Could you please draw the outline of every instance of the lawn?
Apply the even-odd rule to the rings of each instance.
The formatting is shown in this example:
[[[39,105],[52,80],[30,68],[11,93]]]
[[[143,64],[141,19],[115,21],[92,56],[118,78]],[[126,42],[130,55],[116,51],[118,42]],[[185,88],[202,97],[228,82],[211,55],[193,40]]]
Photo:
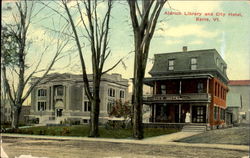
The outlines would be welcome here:
[[[88,133],[89,129],[87,125],[76,125],[74,126],[48,126],[34,127],[19,129],[14,131],[12,130],[8,130],[5,132],[10,133],[29,134],[39,135],[43,135],[62,136],[79,136],[84,137],[88,136]],[[105,138],[130,138],[132,134],[130,129],[107,129],[104,127],[99,127],[100,135],[100,137]],[[178,130],[177,129],[173,129],[153,128],[145,128],[144,131],[144,137],[146,138],[151,137],[178,132]]]
[[[185,138],[181,140],[178,140],[178,142],[195,143],[199,143],[218,144],[225,144],[244,145],[249,145],[250,143],[250,127],[234,127],[232,128],[220,129],[208,131],[209,132],[202,133],[198,135],[195,135],[191,137]]]

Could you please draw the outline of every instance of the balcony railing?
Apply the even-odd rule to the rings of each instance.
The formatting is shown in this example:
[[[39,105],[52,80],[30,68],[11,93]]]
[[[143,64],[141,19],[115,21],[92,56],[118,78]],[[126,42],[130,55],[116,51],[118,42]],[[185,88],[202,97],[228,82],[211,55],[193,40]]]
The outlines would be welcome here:
[[[150,102],[154,103],[152,102],[171,101],[169,102],[174,101],[203,101],[210,102],[211,98],[210,94],[206,93],[188,93],[186,94],[157,94],[150,96],[144,96],[143,99],[144,103]]]

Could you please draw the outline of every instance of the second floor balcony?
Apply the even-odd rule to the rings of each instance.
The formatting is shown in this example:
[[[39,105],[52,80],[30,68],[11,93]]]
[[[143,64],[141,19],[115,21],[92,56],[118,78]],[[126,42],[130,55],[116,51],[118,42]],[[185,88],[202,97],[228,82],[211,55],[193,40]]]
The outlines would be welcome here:
[[[143,97],[143,101],[145,104],[158,103],[172,103],[177,102],[175,103],[182,102],[210,102],[211,100],[211,95],[208,93],[188,93],[184,94],[185,93],[181,94],[157,94],[149,96],[145,96]]]

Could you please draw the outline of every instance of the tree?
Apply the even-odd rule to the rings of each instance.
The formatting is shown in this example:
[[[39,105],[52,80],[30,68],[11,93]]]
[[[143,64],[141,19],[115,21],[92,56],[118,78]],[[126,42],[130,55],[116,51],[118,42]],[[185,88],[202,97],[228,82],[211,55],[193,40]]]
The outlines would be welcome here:
[[[19,1],[15,3],[17,11],[17,16],[13,16],[14,24],[9,24],[5,23],[5,25],[1,31],[1,74],[2,84],[10,102],[11,102],[12,128],[18,128],[19,120],[19,116],[24,102],[28,97],[31,92],[38,83],[48,74],[55,62],[61,58],[60,55],[67,42],[61,45],[58,39],[57,43],[57,50],[53,58],[47,68],[43,70],[38,70],[40,64],[42,59],[42,56],[47,49],[46,47],[39,60],[34,67],[34,69],[28,74],[27,70],[32,68],[27,63],[27,57],[29,45],[27,34],[31,23],[32,14],[33,10],[34,4],[33,2],[29,2],[25,1]],[[35,81],[34,85],[28,86],[28,83],[33,76],[38,72],[43,73],[41,78]],[[35,15],[39,14],[37,12]]]
[[[108,125],[112,126],[113,128],[116,127],[120,127],[125,128],[129,126],[131,122],[131,105],[130,107],[129,102],[122,102],[122,100],[120,99],[116,101],[114,106],[110,109],[109,115],[110,117],[114,117],[114,119],[109,120]]]
[[[103,19],[100,15],[97,14],[98,3],[97,0],[87,0],[81,1],[81,5],[77,0],[76,7],[81,19],[80,21],[84,27],[87,35],[85,36],[88,40],[90,44],[91,50],[92,59],[93,85],[93,93],[91,93],[91,87],[89,84],[89,79],[87,78],[87,74],[85,60],[83,56],[82,44],[77,30],[77,25],[74,21],[71,14],[66,0],[61,0],[64,7],[68,17],[67,19],[71,26],[78,51],[82,69],[82,74],[84,85],[84,89],[86,94],[88,98],[91,103],[90,122],[90,128],[89,137],[98,137],[99,135],[98,125],[99,123],[100,99],[99,93],[100,91],[100,84],[102,75],[110,71],[116,67],[122,60],[122,59],[108,69],[107,70],[103,70],[104,65],[111,52],[108,46],[108,40],[110,20],[112,5],[112,0],[106,1],[107,7],[106,11],[103,15]],[[83,13],[81,6],[84,6],[84,11]],[[86,15],[86,19],[83,17]]]
[[[124,104],[121,100],[117,100],[115,103],[115,104],[112,108],[109,114],[110,116],[119,117],[117,118],[123,117],[124,119],[125,120],[129,118],[131,118],[131,106],[129,106],[129,102],[124,102]]]
[[[143,99],[143,79],[145,75],[145,70],[147,62],[150,45],[151,40],[153,36],[156,26],[158,18],[163,7],[166,1],[167,0],[148,0],[144,1],[132,0],[128,0],[128,2],[132,24],[134,36],[134,44],[135,52],[134,67],[133,90],[132,100],[133,108],[133,137],[137,139],[143,139],[142,111]],[[140,8],[139,3],[142,3]]]

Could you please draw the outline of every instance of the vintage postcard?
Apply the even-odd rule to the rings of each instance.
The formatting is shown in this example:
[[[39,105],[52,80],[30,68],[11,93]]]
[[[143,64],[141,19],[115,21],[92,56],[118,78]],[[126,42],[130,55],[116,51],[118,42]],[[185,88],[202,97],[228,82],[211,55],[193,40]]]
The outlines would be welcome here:
[[[250,4],[248,0],[195,1],[183,0],[25,0],[2,0],[1,12],[1,158],[141,158],[196,157],[200,158],[215,157],[231,158],[232,157],[249,158],[250,104]]]

